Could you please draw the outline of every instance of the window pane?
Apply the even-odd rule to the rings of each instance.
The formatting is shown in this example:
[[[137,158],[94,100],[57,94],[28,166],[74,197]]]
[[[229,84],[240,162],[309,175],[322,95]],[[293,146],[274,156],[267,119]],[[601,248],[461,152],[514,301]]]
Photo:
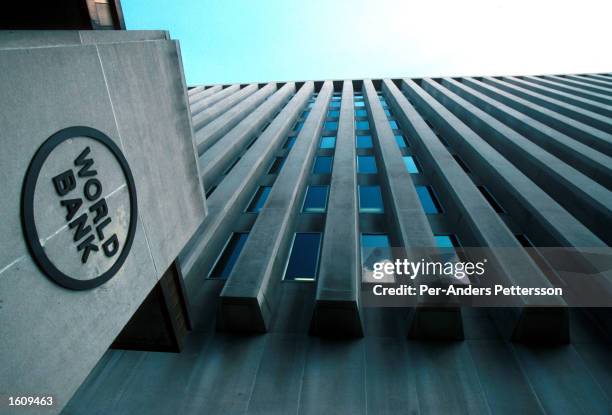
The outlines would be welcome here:
[[[393,129],[399,129],[399,127],[396,121],[392,120],[390,122],[389,120],[390,127]]]
[[[358,135],[356,136],[357,148],[371,148],[373,147],[372,138],[371,136],[367,135]]]
[[[305,110],[301,115],[302,118],[306,119],[310,112],[310,110]]]
[[[393,277],[389,278],[386,274],[381,280],[380,276],[374,277],[374,263],[381,262],[393,261],[393,256],[391,251],[389,238],[387,234],[361,234],[361,252],[362,274],[363,281],[370,282],[378,281],[381,282],[393,282]]]
[[[401,135],[395,135],[395,138],[397,143],[400,148],[406,148],[407,146],[406,142],[403,136]]]
[[[331,101],[330,104],[330,108],[340,108],[340,106],[341,102],[339,101]]]
[[[416,186],[416,190],[417,192],[424,210],[428,214],[435,214],[440,212],[439,204],[432,191],[429,186]]]
[[[224,279],[229,276],[244,246],[248,237],[248,233],[233,233],[223,252],[217,261],[213,269],[209,275],[209,278],[217,278]]]
[[[329,156],[319,156],[316,157],[313,169],[313,173],[320,174],[324,174],[331,173],[332,167],[333,157]]]
[[[370,128],[369,125],[369,121],[361,120],[361,121],[359,120],[355,122],[355,128],[358,130],[366,130]]]
[[[299,132],[302,128],[304,124],[305,123],[300,121],[298,122],[297,122],[295,126],[293,131],[295,132]]]
[[[325,121],[324,128],[325,130],[334,131],[338,129],[338,122],[336,121],[327,121],[326,123]]]
[[[247,209],[247,212],[254,213],[258,213],[263,207],[268,197],[271,190],[271,186],[260,186],[250,203]]]
[[[390,115],[391,117],[391,114],[389,110],[388,109],[384,109],[384,111],[385,115],[389,117]]]
[[[328,117],[339,117],[340,113],[340,111],[338,110],[331,110],[329,111],[328,112]]]
[[[276,157],[273,162],[269,169],[268,174],[278,174],[284,165],[285,159],[284,157]]]
[[[323,149],[333,149],[335,146],[335,139],[337,139],[333,136],[323,136],[321,140],[320,148]]]
[[[360,101],[355,101],[354,104],[355,107],[365,107],[365,105],[364,101],[358,100]]]
[[[303,208],[303,212],[310,213],[321,213],[325,212],[326,208],[328,190],[328,186],[308,186],[305,197],[304,202]]]
[[[357,163],[358,173],[362,173],[371,174],[377,172],[376,162],[374,156],[357,156]]]
[[[285,149],[291,149],[295,143],[296,139],[296,138],[294,135],[293,137],[289,137],[286,142],[284,146]]]
[[[355,112],[355,116],[358,117],[367,117],[367,110],[365,109],[356,109]]]
[[[454,235],[434,235],[435,240],[436,244],[439,248],[448,248],[459,247],[458,241]]]
[[[321,233],[296,233],[294,239],[284,279],[287,280],[314,280],[316,277],[318,264],[319,250],[321,237]]]
[[[387,234],[361,234],[361,247],[390,247],[389,238]]]
[[[419,173],[420,171],[413,156],[403,156],[403,158],[406,168],[409,173]]]
[[[359,200],[360,212],[365,213],[380,213],[384,212],[382,197],[381,191],[379,186],[359,186]]]

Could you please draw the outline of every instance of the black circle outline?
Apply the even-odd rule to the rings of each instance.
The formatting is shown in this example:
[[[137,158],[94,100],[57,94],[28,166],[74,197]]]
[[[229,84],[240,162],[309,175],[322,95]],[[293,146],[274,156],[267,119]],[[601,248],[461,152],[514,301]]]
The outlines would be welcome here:
[[[135,184],[132,173],[126,159],[120,149],[107,135],[96,129],[84,126],[74,126],[60,130],[47,139],[36,152],[27,170],[22,190],[22,222],[25,238],[32,255],[40,268],[48,277],[58,284],[66,288],[74,290],[86,290],[100,286],[112,278],[118,271],[125,261],[130,251],[135,235],[138,214],[137,209],[137,201]],[[126,178],[130,200],[130,221],[127,237],[120,255],[110,269],[99,276],[88,280],[80,280],[72,278],[62,272],[53,264],[44,251],[40,243],[34,219],[34,192],[40,171],[49,154],[60,144],[66,140],[80,137],[87,137],[98,141],[111,151],[120,165]]]

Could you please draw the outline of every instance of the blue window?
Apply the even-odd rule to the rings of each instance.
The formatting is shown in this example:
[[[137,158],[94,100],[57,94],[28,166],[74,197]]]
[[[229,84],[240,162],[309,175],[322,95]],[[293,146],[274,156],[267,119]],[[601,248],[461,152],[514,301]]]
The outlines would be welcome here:
[[[336,137],[332,136],[323,136],[320,143],[320,148],[323,149],[331,149],[335,148],[335,143]]]
[[[271,190],[271,186],[260,186],[253,197],[247,209],[247,212],[252,213],[258,213],[263,207],[268,197]]]
[[[381,190],[379,186],[360,186],[358,187],[359,191],[359,208],[360,212],[365,213],[383,213],[384,211]]]
[[[357,100],[354,102],[354,106],[357,107],[362,108],[360,107],[365,107],[365,104],[363,100]]]
[[[396,121],[392,120],[390,120],[389,123],[390,127],[395,130],[399,129],[399,127]]]
[[[312,101],[308,103],[307,108],[309,108],[309,109],[313,107],[314,105],[314,101]]]
[[[310,110],[305,110],[301,115],[302,118],[305,119],[306,119],[310,112]]]
[[[306,213],[322,213],[326,211],[327,200],[328,192],[328,186],[308,186],[305,197],[302,211]]]
[[[450,248],[459,247],[459,244],[457,238],[453,235],[447,234],[449,235],[436,234],[434,237],[437,247],[442,248]]]
[[[333,117],[338,118],[340,115],[340,111],[338,110],[329,110],[327,116],[329,117]]]
[[[332,100],[337,101],[341,100],[341,96],[339,95],[334,94],[332,97]]]
[[[290,137],[289,137],[285,143],[284,148],[287,149],[291,149],[295,143],[296,139],[296,137],[294,136]]]
[[[428,214],[436,214],[441,212],[441,207],[434,194],[432,189],[428,186],[416,186],[416,190],[424,210]]]
[[[377,173],[377,169],[376,162],[374,156],[357,156],[357,167],[358,173],[362,173],[369,174]]]
[[[248,233],[233,233],[226,245],[221,255],[217,260],[209,276],[211,278],[226,279],[230,274],[248,238]]]
[[[370,135],[357,135],[356,138],[356,147],[359,148],[371,148],[373,147],[372,138]]]
[[[312,280],[316,279],[318,266],[321,237],[321,233],[296,233],[293,242],[284,278],[286,280]]]
[[[390,243],[389,238],[387,234],[371,234],[365,233],[361,235],[361,244],[362,248],[383,248],[390,247]]]
[[[313,168],[313,173],[318,174],[327,174],[331,173],[332,169],[333,157],[329,156],[317,156]]]
[[[356,121],[355,122],[355,128],[358,130],[367,130],[370,128],[369,123],[369,121],[363,120],[358,120]]]
[[[324,125],[324,129],[330,131],[336,131],[338,128],[338,122],[336,121],[326,121]]]
[[[365,109],[355,109],[355,117],[367,117],[367,110]]]
[[[361,99],[363,99],[363,94],[361,93],[357,93],[359,94],[354,94],[354,99],[358,100],[359,99],[363,100]]]
[[[272,163],[269,169],[268,174],[278,174],[284,165],[285,159],[284,157],[276,157]]]
[[[406,148],[407,146],[406,142],[403,136],[401,135],[395,135],[395,139],[397,143],[400,148]]]
[[[330,108],[340,108],[340,106],[341,102],[339,101],[331,101],[330,104]]]
[[[391,115],[390,111],[388,109],[384,109],[384,112],[386,116],[390,117]]]
[[[304,124],[305,123],[300,121],[298,122],[297,122],[295,126],[293,131],[295,132],[299,132],[302,128]]]
[[[414,156],[403,156],[403,160],[407,170],[410,173],[418,173],[421,171],[420,170],[417,165],[416,160],[412,157]]]

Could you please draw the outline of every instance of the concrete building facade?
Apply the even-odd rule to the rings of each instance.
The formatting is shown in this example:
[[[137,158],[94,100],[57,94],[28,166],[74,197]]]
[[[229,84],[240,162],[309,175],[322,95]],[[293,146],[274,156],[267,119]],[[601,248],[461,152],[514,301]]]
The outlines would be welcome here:
[[[550,307],[537,307],[522,297],[513,308],[438,307],[419,297],[410,308],[372,308],[362,304],[362,270],[371,248],[408,247],[505,247],[512,254],[491,257],[503,280],[522,285],[550,286],[556,283],[545,263],[533,253],[533,247],[584,247],[608,249],[612,237],[612,73],[587,75],[318,81],[196,87],[188,91],[208,215],[179,258],[195,326],[181,355],[113,350],[107,353],[64,411],[76,414],[94,408],[102,413],[128,413],[145,408],[147,413],[301,413],[541,414],[608,413],[612,404],[609,308],[586,309],[570,308],[561,300]],[[599,289],[610,294],[610,275],[605,273]]]

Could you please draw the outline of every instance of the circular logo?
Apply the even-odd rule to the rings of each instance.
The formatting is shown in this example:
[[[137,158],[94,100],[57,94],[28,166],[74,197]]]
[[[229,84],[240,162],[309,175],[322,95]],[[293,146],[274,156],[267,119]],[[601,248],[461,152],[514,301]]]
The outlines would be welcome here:
[[[54,281],[65,288],[82,290],[94,288],[106,282],[116,274],[128,256],[135,235],[137,219],[137,204],[135,184],[128,163],[118,146],[107,136],[99,130],[90,127],[76,126],[64,129],[49,137],[36,152],[27,171],[22,192],[22,220],[25,238],[34,259],[43,272]]]

